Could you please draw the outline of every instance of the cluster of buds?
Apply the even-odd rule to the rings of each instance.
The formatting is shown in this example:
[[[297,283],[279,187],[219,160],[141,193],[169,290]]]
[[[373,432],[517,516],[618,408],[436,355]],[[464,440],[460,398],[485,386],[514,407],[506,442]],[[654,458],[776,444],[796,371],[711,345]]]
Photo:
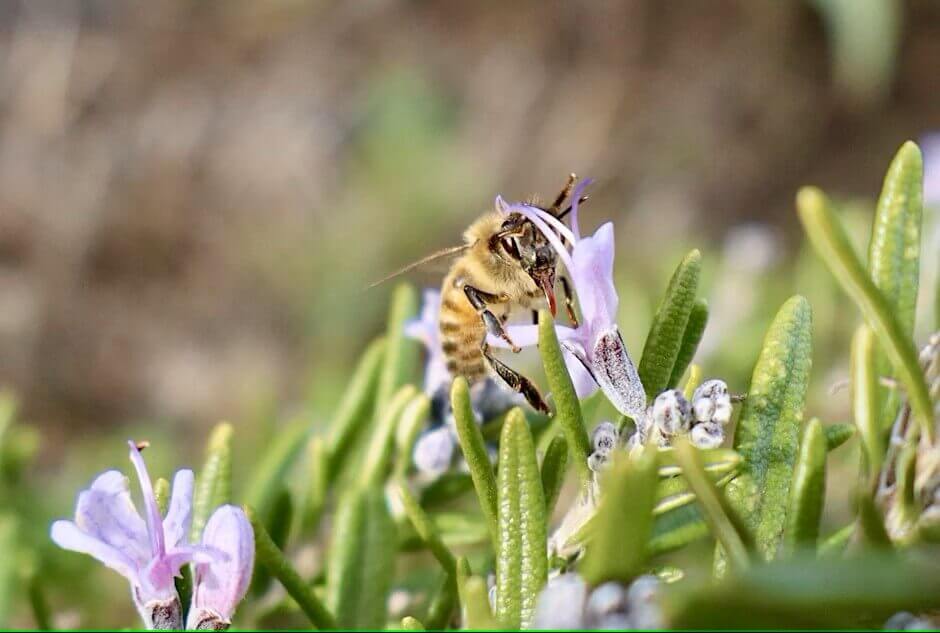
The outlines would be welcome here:
[[[647,409],[646,415],[637,421],[636,431],[627,442],[628,448],[652,442],[661,447],[671,446],[674,437],[687,434],[691,443],[700,448],[717,448],[725,441],[724,428],[730,421],[732,414],[732,400],[725,382],[718,379],[712,379],[704,382],[694,391],[691,402],[687,400],[681,391],[674,389],[667,390],[659,394]]]
[[[639,629],[656,629],[664,627],[664,619],[656,598],[661,582],[655,576],[647,575],[638,577],[627,587],[615,582],[608,582],[592,588],[577,573],[562,573],[550,579],[540,594],[535,611],[533,629],[611,629],[616,630]]]
[[[192,517],[193,471],[184,469],[176,473],[166,515],[161,514],[147,469],[137,444],[129,441],[131,459],[140,483],[145,510],[143,519],[132,502],[127,479],[120,471],[110,470],[98,476],[89,488],[79,494],[74,521],[60,520],[51,525],[51,538],[59,547],[90,555],[129,580],[133,600],[147,629],[183,630],[183,612],[175,581],[185,564],[193,565],[193,590],[186,628],[192,630],[226,630],[230,625],[232,615],[248,589],[254,564],[254,535],[249,520],[241,508],[226,504],[216,509],[206,523],[200,543],[189,544]]]

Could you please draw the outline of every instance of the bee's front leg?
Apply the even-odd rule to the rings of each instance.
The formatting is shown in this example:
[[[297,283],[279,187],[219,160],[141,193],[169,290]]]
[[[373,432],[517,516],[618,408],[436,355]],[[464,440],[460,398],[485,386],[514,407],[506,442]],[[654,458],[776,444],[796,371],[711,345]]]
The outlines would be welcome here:
[[[501,321],[487,306],[487,304],[505,303],[509,299],[507,297],[493,294],[480,290],[469,285],[465,285],[463,288],[465,295],[472,305],[477,311],[483,322],[487,333],[499,337],[508,343],[515,354],[522,350],[513,342],[504,328]]]
[[[550,414],[550,410],[536,386],[524,376],[506,365],[491,355],[488,346],[484,340],[481,349],[484,357],[500,378],[511,388],[516,392],[521,393],[529,404],[536,410],[546,414]]]
[[[559,278],[562,286],[565,304],[568,317],[573,327],[578,329],[579,323],[574,307],[573,296],[569,279],[564,275],[560,275]]]

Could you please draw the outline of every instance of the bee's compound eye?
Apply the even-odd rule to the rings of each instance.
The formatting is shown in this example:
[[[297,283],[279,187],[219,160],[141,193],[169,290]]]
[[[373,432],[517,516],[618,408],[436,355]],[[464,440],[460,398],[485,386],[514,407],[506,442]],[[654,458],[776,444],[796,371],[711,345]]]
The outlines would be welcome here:
[[[506,252],[515,259],[517,260],[521,259],[521,255],[514,239],[513,238],[505,237],[501,241],[503,247]]]

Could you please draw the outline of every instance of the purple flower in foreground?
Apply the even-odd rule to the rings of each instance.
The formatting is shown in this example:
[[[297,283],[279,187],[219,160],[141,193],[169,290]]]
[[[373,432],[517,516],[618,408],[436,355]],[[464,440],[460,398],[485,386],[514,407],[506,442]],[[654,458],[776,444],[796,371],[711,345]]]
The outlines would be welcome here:
[[[581,237],[578,220],[578,201],[584,189],[592,181],[584,179],[575,189],[572,195],[571,229],[543,210],[524,204],[509,205],[497,197],[497,207],[505,213],[518,212],[527,217],[550,241],[570,274],[582,314],[582,321],[577,328],[557,326],[557,333],[564,352],[567,365],[579,397],[586,397],[599,386],[619,411],[636,419],[645,413],[645,393],[634,364],[627,351],[616,323],[619,300],[613,281],[614,239],[612,222],[605,223],[591,236]],[[509,336],[520,346],[534,344],[537,340],[537,328],[533,326],[509,326]],[[570,253],[558,235],[565,238],[571,245]],[[489,337],[490,344],[504,346],[494,337]]]
[[[249,586],[253,569],[255,548],[253,530],[247,517],[242,509],[232,505],[224,505],[215,510],[206,524],[202,537],[202,546],[215,554],[211,561],[196,563],[192,604],[188,615],[187,628],[191,630],[224,630],[228,628],[237,605],[244,598]]]
[[[154,629],[178,629],[182,627],[180,605],[174,582],[184,564],[211,560],[211,556],[202,549],[188,545],[187,536],[190,530],[194,473],[190,470],[181,470],[176,473],[166,517],[161,517],[143,458],[134,442],[129,442],[131,459],[141,485],[146,521],[136,510],[131,499],[127,479],[121,472],[111,470],[99,475],[88,489],[79,494],[74,521],[60,520],[52,523],[51,539],[62,548],[88,554],[125,577],[131,584],[133,599],[147,627]]]

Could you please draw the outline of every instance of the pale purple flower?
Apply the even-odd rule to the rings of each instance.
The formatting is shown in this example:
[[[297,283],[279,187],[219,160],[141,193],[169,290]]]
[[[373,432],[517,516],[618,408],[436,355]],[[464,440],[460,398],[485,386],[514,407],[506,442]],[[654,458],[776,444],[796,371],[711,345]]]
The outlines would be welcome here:
[[[524,204],[508,204],[498,196],[496,206],[504,213],[518,212],[530,220],[552,244],[570,276],[581,308],[582,321],[577,328],[557,326],[557,333],[565,355],[566,364],[579,397],[586,397],[599,386],[618,411],[636,419],[645,413],[645,393],[634,364],[625,347],[616,322],[619,300],[613,281],[614,237],[612,222],[605,223],[591,236],[581,237],[578,219],[578,201],[584,189],[592,181],[584,180],[572,192],[571,229],[546,211]],[[509,326],[508,334],[519,347],[537,343],[537,328],[533,326]],[[494,337],[489,337],[491,345],[506,346]],[[558,235],[572,244],[570,252]]]
[[[434,476],[444,473],[451,465],[457,442],[453,431],[447,426],[439,426],[423,433],[416,442],[413,452],[413,460],[416,468],[421,472]]]
[[[180,470],[175,475],[167,515],[162,517],[158,508],[151,481],[141,454],[134,442],[129,442],[130,456],[139,480],[143,498],[145,519],[140,516],[131,499],[127,478],[120,472],[111,470],[99,475],[88,489],[79,494],[74,521],[60,520],[52,523],[51,539],[62,548],[88,554],[125,577],[131,585],[133,599],[148,628],[181,628],[181,610],[174,580],[183,565],[191,561],[208,561],[212,556],[201,548],[189,546],[187,540],[190,527],[194,476],[191,470]]]
[[[225,630],[230,625],[232,616],[239,602],[244,598],[249,586],[253,569],[255,548],[253,531],[250,522],[242,509],[232,505],[223,505],[214,511],[207,522],[201,540],[202,547],[215,554],[211,560],[197,563],[195,568],[192,604],[188,616],[187,628],[191,630]]]
[[[933,132],[921,137],[920,142],[923,159],[923,201],[926,206],[940,206],[940,132]]]
[[[435,289],[426,289],[423,293],[423,300],[421,312],[419,317],[410,321],[405,324],[405,336],[421,341],[425,347],[428,355],[425,369],[424,390],[427,395],[434,396],[441,388],[450,385],[451,377],[446,366],[446,362],[440,342],[439,322],[440,302],[440,291]]]

